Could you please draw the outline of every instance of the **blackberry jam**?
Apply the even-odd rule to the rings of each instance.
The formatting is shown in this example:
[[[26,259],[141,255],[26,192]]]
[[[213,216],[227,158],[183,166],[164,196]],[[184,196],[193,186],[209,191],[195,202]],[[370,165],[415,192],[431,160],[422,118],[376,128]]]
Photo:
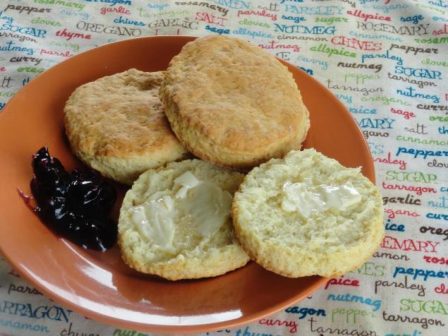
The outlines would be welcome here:
[[[109,216],[116,199],[115,189],[100,176],[90,171],[82,172],[75,170],[69,174],[58,159],[50,156],[47,148],[43,147],[33,155],[32,164],[34,175],[31,181],[31,191],[37,205],[33,210],[49,228],[59,235],[85,248],[103,251],[115,244],[117,236],[117,225]]]

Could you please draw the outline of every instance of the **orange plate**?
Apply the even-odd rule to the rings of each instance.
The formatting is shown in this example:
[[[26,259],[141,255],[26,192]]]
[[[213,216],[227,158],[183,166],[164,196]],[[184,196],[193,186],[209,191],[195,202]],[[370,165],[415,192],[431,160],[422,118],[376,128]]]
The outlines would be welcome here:
[[[0,250],[20,274],[47,296],[84,315],[102,322],[125,328],[155,332],[201,332],[245,324],[278,311],[306,297],[327,280],[318,276],[294,279],[282,277],[267,271],[252,263],[241,269],[216,278],[190,281],[170,282],[138,274],[125,266],[120,258],[118,249],[114,248],[104,253],[84,250],[50,232],[27,207],[17,193],[17,187],[29,193],[29,182],[32,176],[31,155],[39,148],[44,145],[70,169],[78,165],[63,137],[63,107],[66,100],[75,88],[84,83],[134,67],[146,71],[158,71],[166,68],[170,60],[192,37],[159,36],[128,40],[103,46],[78,55],[48,70],[24,87],[8,104],[0,116]],[[364,174],[374,181],[373,162],[367,145],[355,122],[341,103],[324,87],[295,66],[287,64],[295,78],[310,112],[311,126],[305,145],[316,149],[350,167],[361,166]]]

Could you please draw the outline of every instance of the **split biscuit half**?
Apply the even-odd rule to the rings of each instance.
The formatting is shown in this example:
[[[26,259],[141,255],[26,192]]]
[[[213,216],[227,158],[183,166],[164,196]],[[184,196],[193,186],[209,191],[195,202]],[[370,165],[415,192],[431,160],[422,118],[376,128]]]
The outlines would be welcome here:
[[[132,268],[140,272],[156,275],[170,280],[191,279],[218,276],[243,266],[250,260],[235,238],[230,212],[233,195],[244,177],[242,174],[218,168],[204,161],[194,159],[171,163],[162,168],[151,169],[141,175],[126,194],[120,212],[118,228],[118,241],[124,262]]]
[[[251,258],[263,267],[273,272],[289,277],[299,277],[315,275],[334,277],[356,269],[369,259],[379,246],[384,235],[382,198],[377,187],[356,168],[346,168],[338,162],[311,149],[300,151],[292,151],[283,159],[273,159],[252,170],[245,178],[234,198],[232,212],[235,231],[241,245]]]

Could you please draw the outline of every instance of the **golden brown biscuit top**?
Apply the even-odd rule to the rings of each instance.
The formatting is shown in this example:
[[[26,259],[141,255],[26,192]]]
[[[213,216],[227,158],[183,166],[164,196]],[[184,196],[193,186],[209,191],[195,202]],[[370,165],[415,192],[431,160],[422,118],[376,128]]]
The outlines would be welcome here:
[[[287,139],[297,138],[304,128],[303,124],[307,122],[307,113],[302,101],[299,91],[291,73],[275,57],[243,40],[219,36],[199,38],[184,46],[180,54],[173,58],[167,71],[165,84],[178,108],[179,117],[187,124],[216,145],[241,152],[254,150]]]
[[[130,157],[158,150],[173,148],[178,152],[180,145],[171,130],[164,114],[162,105],[158,97],[158,90],[163,77],[163,72],[148,73],[133,69],[111,76],[107,76],[83,85],[76,89],[67,102],[65,108],[65,123],[67,134],[73,147],[87,155],[96,156]]]

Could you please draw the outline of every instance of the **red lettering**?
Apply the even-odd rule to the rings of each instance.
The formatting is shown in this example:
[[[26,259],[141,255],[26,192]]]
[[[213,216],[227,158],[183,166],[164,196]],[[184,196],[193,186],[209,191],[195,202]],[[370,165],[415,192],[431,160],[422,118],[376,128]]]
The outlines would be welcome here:
[[[277,19],[277,15],[272,13],[271,13],[265,9],[261,10],[238,10],[237,15],[237,17],[239,17],[243,15],[251,16],[255,16],[268,17],[273,21],[276,21]]]
[[[354,11],[350,10],[346,12],[348,13],[347,14],[357,17],[362,18],[365,22],[369,20],[378,20],[391,21],[391,17],[389,16],[383,16],[376,14],[365,13],[361,10],[356,10]]]
[[[422,193],[437,193],[436,189],[435,189],[431,187],[420,187],[403,185],[395,184],[388,184],[383,181],[382,183],[382,187],[387,190],[404,190],[416,193],[418,195],[422,195]]]
[[[273,326],[284,326],[289,327],[289,332],[292,333],[296,333],[297,331],[297,323],[294,321],[290,321],[275,319],[260,319],[258,323],[262,325]]]
[[[365,41],[359,40],[355,38],[350,38],[343,36],[334,36],[330,41],[332,44],[345,46],[349,48],[360,50],[373,51],[377,51],[382,49],[382,45],[381,42]]]
[[[435,35],[444,35],[448,34],[448,25],[446,24],[444,24],[443,28],[439,30],[434,30],[432,34]]]
[[[76,33],[67,31],[67,30],[65,27],[63,30],[59,30],[56,32],[56,36],[58,36],[66,38],[68,41],[72,39],[72,38],[91,39],[91,35],[90,34]]]
[[[359,286],[359,280],[355,279],[350,279],[342,277],[340,278],[333,278],[327,281],[325,288],[326,289],[331,285],[336,285],[351,286],[355,286],[355,287]]]
[[[223,17],[219,17],[212,14],[210,14],[206,12],[197,12],[196,15],[195,19],[198,21],[206,22],[211,24],[215,24],[219,26],[224,26],[224,24],[227,19]]]
[[[395,159],[392,160],[392,153],[390,152],[389,151],[386,158],[384,158],[378,157],[373,160],[376,162],[377,162],[394,165],[399,165],[399,169],[401,170],[405,170],[407,165],[407,162],[403,160]]]
[[[414,117],[417,116],[413,113],[415,112],[405,111],[400,109],[396,109],[392,107],[390,111],[395,114],[402,115],[403,115],[404,119],[410,120],[409,119]]]
[[[437,293],[444,294],[448,294],[448,286],[444,286],[446,285],[442,283],[442,284],[438,285],[440,286],[435,287],[435,292]]]
[[[385,211],[388,216],[389,219],[393,219],[398,215],[400,215],[410,217],[420,217],[420,214],[416,212],[408,210],[399,210],[401,209],[396,210],[389,208],[385,208]]]
[[[71,57],[74,55],[69,52],[71,51],[62,51],[64,52],[58,51],[47,50],[43,48],[42,48],[40,52],[40,55],[54,55],[62,57]]]
[[[448,258],[440,257],[428,256],[424,256],[423,259],[428,263],[432,263],[444,265],[448,265]]]
[[[104,7],[100,9],[100,13],[103,15],[105,15],[107,13],[116,13],[120,14],[129,15],[130,13],[130,11],[124,7],[122,6],[118,6],[120,7]]]

